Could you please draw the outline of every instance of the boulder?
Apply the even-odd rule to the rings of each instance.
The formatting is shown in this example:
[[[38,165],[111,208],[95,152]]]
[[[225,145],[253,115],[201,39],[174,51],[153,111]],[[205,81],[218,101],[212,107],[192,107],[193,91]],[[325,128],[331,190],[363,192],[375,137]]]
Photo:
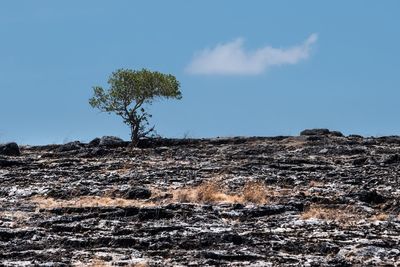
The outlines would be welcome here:
[[[344,137],[344,135],[339,131],[330,131],[329,135],[339,137]]]
[[[131,188],[126,191],[124,195],[125,198],[128,199],[147,199],[151,197],[151,190],[147,189],[148,188],[134,187],[136,188]]]
[[[20,154],[20,150],[18,145],[14,142],[9,142],[11,143],[1,144],[0,145],[0,153],[1,155],[12,156],[19,156]]]
[[[370,204],[380,204],[385,202],[386,200],[386,198],[374,190],[371,191],[365,190],[358,192],[358,197],[360,201]]]
[[[301,136],[331,136],[342,137],[344,136],[341,132],[337,131],[331,131],[328,129],[322,128],[318,128],[316,129],[306,129],[301,132],[300,133]]]
[[[300,133],[301,136],[305,136],[320,135],[327,135],[331,132],[327,129],[306,129],[301,132]]]
[[[99,141],[99,146],[112,147],[122,147],[126,146],[126,142],[122,139],[118,137],[112,136],[103,136]]]
[[[99,146],[100,142],[101,139],[99,138],[95,138],[89,142],[89,147],[94,147]]]

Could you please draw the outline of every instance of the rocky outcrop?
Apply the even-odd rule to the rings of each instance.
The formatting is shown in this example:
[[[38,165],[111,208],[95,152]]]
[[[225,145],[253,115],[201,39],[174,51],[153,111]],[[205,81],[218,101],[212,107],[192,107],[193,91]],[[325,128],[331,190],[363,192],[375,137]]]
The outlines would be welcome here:
[[[14,142],[10,142],[12,143],[0,144],[0,155],[13,156],[18,156],[20,155],[20,151],[19,146]]]
[[[322,129],[308,129],[304,130],[299,134],[302,136],[328,136],[328,135],[332,136],[343,137],[343,135],[341,132],[337,131],[331,131],[328,129],[320,128]]]
[[[400,166],[399,162],[400,144],[397,137],[365,138],[358,136],[345,136],[320,130],[297,137],[271,137],[198,139],[145,139],[139,144],[140,148],[130,148],[126,142],[113,138],[98,138],[89,143],[73,142],[67,144],[20,148],[21,156],[7,155],[0,156],[0,266],[54,266],[89,265],[98,262],[100,266],[131,266],[137,263],[150,266],[393,266],[400,262]]]

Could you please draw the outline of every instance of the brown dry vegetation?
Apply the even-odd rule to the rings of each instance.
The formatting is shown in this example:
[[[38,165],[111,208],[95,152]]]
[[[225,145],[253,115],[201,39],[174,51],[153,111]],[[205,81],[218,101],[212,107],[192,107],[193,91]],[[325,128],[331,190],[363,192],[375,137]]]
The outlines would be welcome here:
[[[380,213],[370,216],[366,214],[363,214],[349,207],[344,207],[328,208],[314,205],[301,214],[301,219],[305,220],[315,218],[313,219],[317,219],[329,221],[333,221],[341,223],[348,223],[355,222],[363,220],[376,221],[386,221],[390,219],[390,215],[386,213]],[[400,219],[400,214],[398,216]]]
[[[295,149],[303,147],[307,144],[307,142],[303,140],[297,138],[289,137],[279,142],[287,148],[290,149]]]
[[[274,194],[274,192],[271,192],[263,183],[259,182],[247,182],[244,187],[241,198],[246,202],[261,204],[265,203],[268,201],[268,197]]]
[[[235,203],[247,203],[264,204],[268,202],[268,198],[271,192],[267,188],[264,184],[257,182],[250,182],[246,183],[241,192],[237,193],[227,193],[224,189],[219,183],[215,182],[206,182],[194,188],[177,189],[173,194],[175,201],[180,202],[203,203],[214,203],[218,202]]]
[[[98,259],[94,259],[89,262],[90,263],[84,264],[78,264],[74,266],[81,267],[109,267],[113,266],[112,262],[108,262]],[[137,262],[139,263],[133,263],[126,266],[128,267],[147,267],[150,265],[146,262]]]
[[[31,216],[32,215],[28,212],[18,211],[4,211],[0,212],[0,218],[5,218],[9,220],[10,220],[10,222],[9,227],[13,228],[16,227],[20,227],[24,225]]]
[[[257,182],[250,182],[246,183],[240,192],[228,192],[217,182],[205,182],[200,185],[195,187],[186,188],[171,190],[172,199],[165,199],[161,201],[137,200],[132,200],[121,198],[113,198],[110,192],[106,191],[104,196],[87,196],[79,197],[67,200],[59,199],[55,199],[50,197],[38,196],[31,198],[31,202],[35,203],[39,209],[50,209],[62,207],[108,207],[147,206],[154,206],[170,202],[193,203],[244,203],[265,204],[269,202],[269,198],[277,194],[273,189],[266,187],[263,183]],[[162,193],[156,192],[155,196]]]
[[[63,207],[116,207],[139,206],[150,206],[155,205],[154,203],[141,201],[137,200],[131,200],[120,198],[103,197],[95,196],[88,196],[80,197],[69,200],[65,200],[36,196],[31,199],[31,201],[37,204],[39,209],[49,209]]]
[[[377,214],[371,217],[370,220],[373,221],[385,221],[389,219],[389,215],[385,213],[380,213],[378,214]]]
[[[239,201],[238,196],[227,194],[223,192],[222,188],[219,183],[213,182],[206,182],[194,188],[188,188],[180,189],[176,190],[173,194],[174,200],[178,202],[189,203],[205,203],[226,202],[232,202],[234,203]]]
[[[309,186],[312,187],[320,187],[324,186],[324,183],[322,181],[312,180],[309,182]]]
[[[329,208],[321,206],[311,205],[306,211],[301,214],[301,219],[305,220],[312,219],[318,219],[328,221],[333,221],[341,223],[352,222],[358,221],[362,219],[362,217],[351,209],[347,207],[343,207]]]
[[[112,266],[108,263],[101,260],[96,259],[94,260],[93,260],[89,263],[88,263],[87,267],[108,267]]]

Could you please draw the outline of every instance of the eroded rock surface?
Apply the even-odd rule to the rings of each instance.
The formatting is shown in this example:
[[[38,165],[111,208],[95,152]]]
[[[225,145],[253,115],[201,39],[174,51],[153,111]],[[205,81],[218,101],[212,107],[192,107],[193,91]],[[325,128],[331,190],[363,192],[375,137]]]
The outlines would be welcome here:
[[[88,144],[73,142],[68,144],[36,147],[21,147],[21,156],[0,156],[0,266],[63,266],[86,265],[98,261],[104,264],[119,266],[139,264],[153,266],[337,266],[395,265],[400,263],[400,159],[400,137],[365,138],[358,136],[344,137],[337,133],[324,131],[308,133],[298,137],[191,139],[180,140],[148,139],[132,150],[123,141],[112,138],[97,139]],[[221,192],[201,192],[202,196],[183,195],[181,191],[196,188],[207,182],[219,183]],[[256,185],[250,195],[242,192],[252,183]],[[215,198],[203,194],[217,194]]]

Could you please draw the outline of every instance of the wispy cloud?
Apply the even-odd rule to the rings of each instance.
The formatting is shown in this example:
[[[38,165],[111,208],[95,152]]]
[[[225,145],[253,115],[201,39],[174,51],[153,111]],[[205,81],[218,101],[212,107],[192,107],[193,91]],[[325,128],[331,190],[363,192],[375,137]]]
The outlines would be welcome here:
[[[196,53],[191,62],[186,68],[186,72],[193,74],[220,75],[255,75],[263,73],[267,69],[275,66],[295,64],[309,57],[312,46],[318,39],[318,35],[314,32],[302,44],[286,48],[275,48],[270,46],[266,46],[253,51],[246,51],[243,47],[244,40],[239,38],[231,42],[220,44],[210,49],[205,49]]]

